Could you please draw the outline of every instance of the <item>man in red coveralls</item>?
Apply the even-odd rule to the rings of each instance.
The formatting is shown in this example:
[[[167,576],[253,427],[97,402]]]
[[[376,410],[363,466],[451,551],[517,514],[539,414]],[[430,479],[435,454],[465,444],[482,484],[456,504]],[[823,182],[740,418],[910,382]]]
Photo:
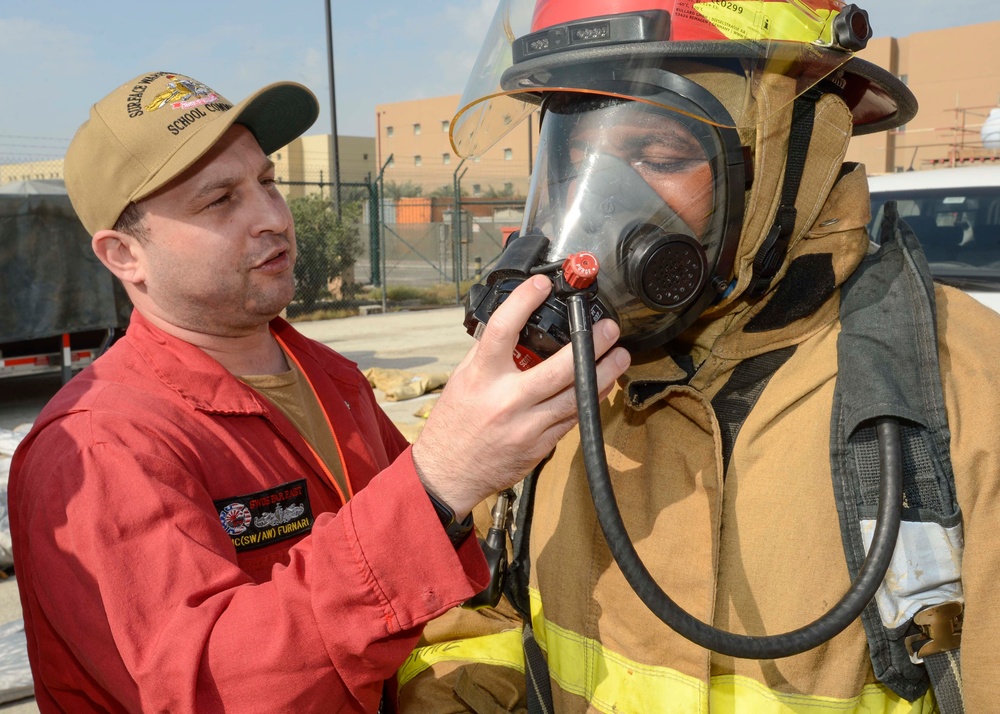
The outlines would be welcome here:
[[[551,289],[547,278],[536,277],[511,295],[458,369],[412,449],[378,407],[367,382],[350,361],[299,334],[278,316],[294,295],[295,230],[267,156],[304,132],[318,116],[317,102],[306,88],[289,82],[270,85],[236,105],[189,76],[156,72],[138,76],[98,102],[70,145],[65,164],[66,186],[100,260],[123,282],[136,308],[126,336],[52,399],[15,455],[10,478],[10,522],[36,696],[40,711],[373,711],[394,709],[394,695],[384,685],[409,653],[427,621],[486,587],[489,572],[471,528],[470,508],[489,494],[513,484],[554,446],[575,420],[571,357],[567,351],[522,374],[510,358],[518,331]],[[606,390],[627,365],[627,353],[615,348],[601,362],[598,379]],[[596,329],[598,353],[607,351],[619,334],[609,321]],[[190,89],[174,101],[154,101],[176,87]]]

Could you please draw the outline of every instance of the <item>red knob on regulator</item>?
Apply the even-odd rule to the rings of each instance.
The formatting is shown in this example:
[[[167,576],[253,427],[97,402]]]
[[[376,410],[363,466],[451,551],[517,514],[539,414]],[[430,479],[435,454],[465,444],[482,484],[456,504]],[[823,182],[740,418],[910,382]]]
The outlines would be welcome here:
[[[590,252],[583,251],[567,256],[562,266],[563,276],[566,282],[575,289],[582,290],[590,287],[596,279],[599,271],[599,263],[596,257]]]

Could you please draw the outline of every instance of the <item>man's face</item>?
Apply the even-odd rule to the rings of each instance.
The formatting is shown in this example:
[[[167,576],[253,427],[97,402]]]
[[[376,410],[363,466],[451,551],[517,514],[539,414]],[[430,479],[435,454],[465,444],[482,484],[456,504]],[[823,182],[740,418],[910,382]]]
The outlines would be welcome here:
[[[601,112],[590,112],[584,115],[570,137],[570,160],[575,166],[592,152],[611,154],[629,164],[676,214],[693,230],[696,236],[703,237],[708,226],[714,204],[712,170],[701,144],[683,125],[662,114],[652,111],[637,102],[616,107],[611,115],[614,121],[607,121],[608,115]]]
[[[139,248],[145,280],[136,288],[141,292],[142,307],[172,324],[201,333],[236,337],[258,329],[283,310],[294,295],[295,236],[291,213],[274,183],[274,167],[247,128],[235,124],[204,157],[174,181],[141,202],[149,237]]]

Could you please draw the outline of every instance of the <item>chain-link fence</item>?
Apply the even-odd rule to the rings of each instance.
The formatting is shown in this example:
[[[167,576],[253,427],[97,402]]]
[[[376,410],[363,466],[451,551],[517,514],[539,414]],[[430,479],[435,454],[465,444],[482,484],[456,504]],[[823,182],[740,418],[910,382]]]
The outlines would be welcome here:
[[[362,183],[340,183],[339,222],[337,216],[336,186],[322,181],[303,183],[305,195],[288,199],[295,219],[298,245],[296,298],[287,312],[290,319],[319,319],[398,309],[460,304],[469,288],[498,257],[508,234],[520,226],[525,199],[516,197],[466,197],[458,180],[452,196],[401,195],[397,187],[377,180]]]
[[[20,137],[11,137],[6,139],[0,135],[0,185],[18,182],[63,180],[63,158],[46,158],[31,160],[25,157],[21,152],[57,150],[56,145],[51,148],[45,145],[45,141],[51,143],[58,141],[41,138],[33,139],[42,143],[37,148],[27,147],[23,145],[11,146],[8,142]]]

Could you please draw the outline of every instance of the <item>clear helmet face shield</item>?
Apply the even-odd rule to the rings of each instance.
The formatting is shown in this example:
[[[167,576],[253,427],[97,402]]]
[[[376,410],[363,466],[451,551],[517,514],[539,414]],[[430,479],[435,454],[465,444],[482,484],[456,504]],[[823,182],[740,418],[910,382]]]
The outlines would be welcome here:
[[[747,81],[746,106],[731,106],[728,121],[736,129],[764,119],[758,112],[762,103],[775,113],[852,59],[850,50],[862,47],[870,34],[865,13],[838,0],[737,0],[733,2],[682,0],[501,0],[461,98],[459,108],[451,126],[451,141],[458,156],[479,157],[535,109],[546,92],[592,91],[593,67],[599,64],[620,71],[669,66],[671,59],[717,58],[738,64]],[[768,92],[768,75],[785,77],[780,93],[759,102],[761,92]],[[580,62],[588,65],[588,71],[573,71]]]
[[[743,156],[735,131],[704,119],[725,119],[726,112],[710,94],[685,78],[659,73],[658,82],[685,91],[685,96],[661,89],[656,95],[660,102],[625,101],[612,96],[577,93],[552,94],[544,104],[537,161],[527,201],[521,235],[544,235],[549,241],[546,262],[556,262],[581,251],[592,253],[600,262],[597,299],[604,313],[619,321],[623,344],[635,350],[664,343],[693,321],[728,284],[741,227],[744,190]],[[669,102],[678,108],[667,110],[660,104]]]

